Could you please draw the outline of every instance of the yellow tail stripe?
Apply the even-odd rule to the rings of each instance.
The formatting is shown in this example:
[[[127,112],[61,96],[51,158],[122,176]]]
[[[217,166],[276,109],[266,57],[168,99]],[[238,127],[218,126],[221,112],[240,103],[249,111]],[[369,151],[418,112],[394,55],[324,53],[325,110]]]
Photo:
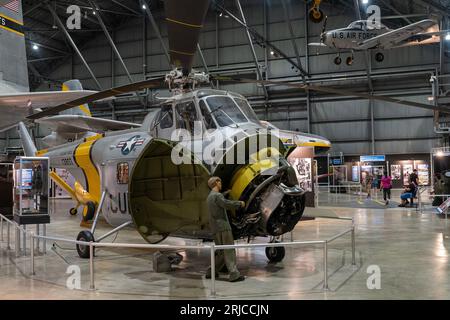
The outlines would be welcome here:
[[[91,157],[91,151],[93,144],[102,136],[97,136],[97,139],[88,141],[81,144],[76,148],[74,156],[75,156],[76,163],[83,171],[85,175],[87,182],[86,190],[98,204],[99,200],[100,202],[101,193],[100,176],[97,168],[94,164]]]

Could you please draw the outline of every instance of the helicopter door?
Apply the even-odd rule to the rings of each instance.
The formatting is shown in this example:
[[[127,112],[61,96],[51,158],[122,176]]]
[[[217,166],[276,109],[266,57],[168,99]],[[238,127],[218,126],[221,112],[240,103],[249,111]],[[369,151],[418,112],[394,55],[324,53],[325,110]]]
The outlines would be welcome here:
[[[174,122],[173,109],[172,104],[166,104],[161,107],[161,110],[159,114],[159,117],[155,120],[157,124],[156,128],[157,128],[156,136],[159,138],[170,139],[171,135],[174,130]]]
[[[177,104],[175,108],[176,116],[176,129],[184,129],[188,131],[193,137],[194,135],[195,124],[198,120],[198,116],[194,101],[190,101],[178,104]],[[201,131],[201,126],[200,129]]]

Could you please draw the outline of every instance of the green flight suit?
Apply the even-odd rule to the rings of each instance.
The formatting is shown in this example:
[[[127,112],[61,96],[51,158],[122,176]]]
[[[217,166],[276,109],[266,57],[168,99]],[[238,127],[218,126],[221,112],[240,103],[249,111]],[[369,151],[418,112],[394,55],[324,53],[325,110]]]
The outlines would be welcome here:
[[[234,245],[234,239],[226,210],[237,209],[241,207],[240,201],[233,201],[225,199],[224,195],[213,190],[208,194],[207,202],[209,213],[209,221],[211,230],[214,234],[216,245]],[[236,254],[235,249],[229,249],[225,250],[216,250],[215,265],[216,273],[226,265],[230,275],[229,281],[233,281],[241,276],[236,266]],[[211,275],[211,271],[209,268],[207,274]]]

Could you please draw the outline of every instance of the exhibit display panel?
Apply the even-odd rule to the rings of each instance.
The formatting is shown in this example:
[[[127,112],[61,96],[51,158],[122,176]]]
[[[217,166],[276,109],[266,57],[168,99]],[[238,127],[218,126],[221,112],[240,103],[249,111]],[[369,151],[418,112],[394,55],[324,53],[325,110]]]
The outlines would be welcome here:
[[[49,217],[49,158],[43,158],[17,157],[14,163],[14,190],[13,194],[14,200],[14,220],[20,224],[29,224],[48,223]]]

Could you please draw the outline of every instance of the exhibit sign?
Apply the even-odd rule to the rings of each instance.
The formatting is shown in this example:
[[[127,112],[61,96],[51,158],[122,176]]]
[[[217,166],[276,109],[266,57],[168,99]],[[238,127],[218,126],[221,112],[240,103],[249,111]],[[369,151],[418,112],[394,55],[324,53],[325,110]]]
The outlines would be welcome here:
[[[422,185],[427,185],[430,183],[429,180],[429,168],[428,164],[418,164],[417,166],[418,172],[419,184]]]
[[[352,166],[352,181],[355,182],[360,182],[360,167],[358,166]]]
[[[299,185],[302,189],[309,192],[313,191],[313,186],[312,165],[314,154],[314,149],[311,147],[297,147],[289,156],[287,160],[295,170]]]
[[[360,162],[385,162],[386,160],[386,159],[385,155],[362,155],[364,156],[360,156]]]
[[[413,165],[411,164],[403,164],[403,181],[404,185],[410,184],[409,183],[409,176],[413,171]]]
[[[391,165],[391,176],[392,180],[401,180],[401,165]]]

